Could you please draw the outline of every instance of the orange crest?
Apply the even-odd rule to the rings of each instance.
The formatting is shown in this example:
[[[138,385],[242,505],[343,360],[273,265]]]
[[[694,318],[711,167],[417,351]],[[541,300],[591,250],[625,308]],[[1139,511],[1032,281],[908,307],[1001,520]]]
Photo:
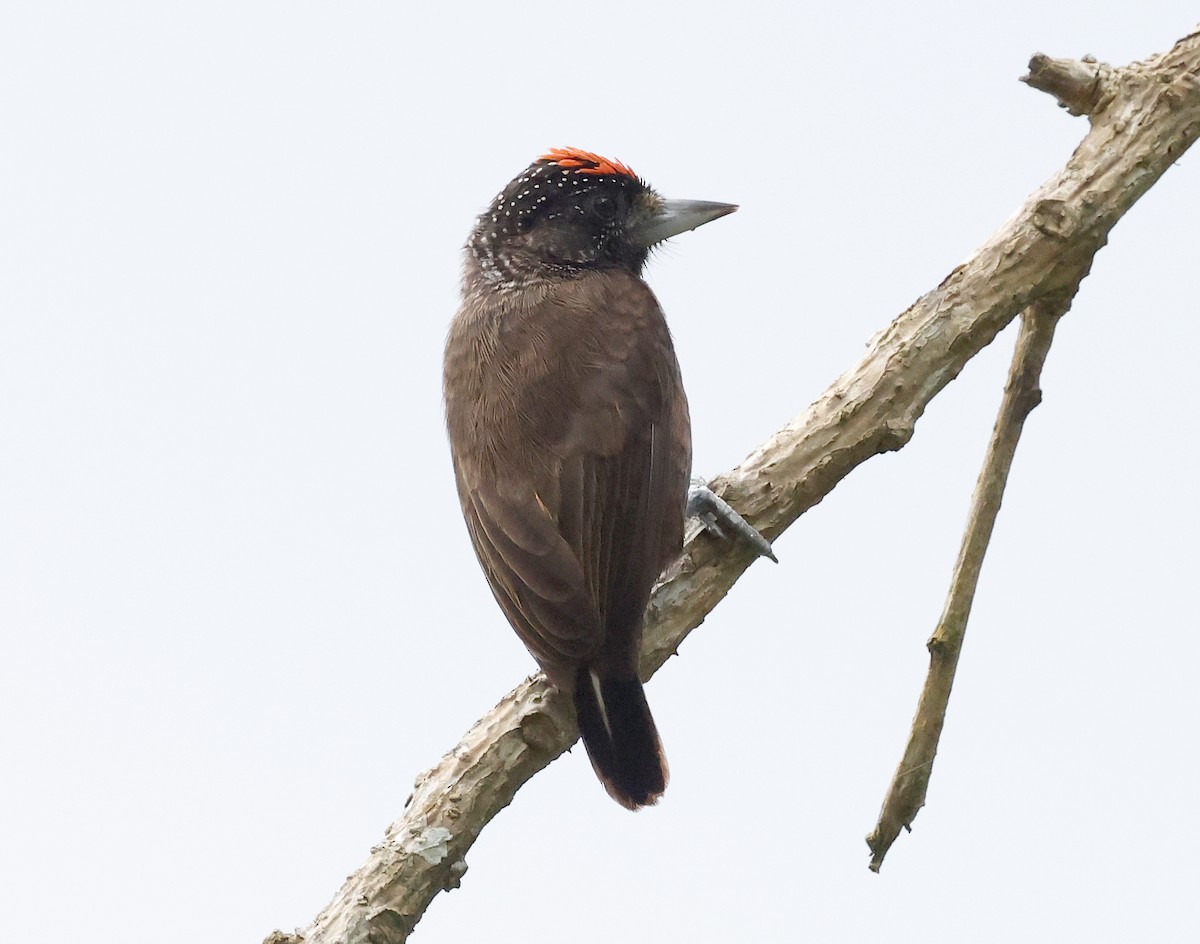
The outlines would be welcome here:
[[[566,169],[572,169],[582,173],[597,175],[623,175],[637,180],[637,175],[627,166],[620,162],[608,159],[593,153],[574,148],[552,148],[547,153],[540,156],[539,160],[550,162]]]

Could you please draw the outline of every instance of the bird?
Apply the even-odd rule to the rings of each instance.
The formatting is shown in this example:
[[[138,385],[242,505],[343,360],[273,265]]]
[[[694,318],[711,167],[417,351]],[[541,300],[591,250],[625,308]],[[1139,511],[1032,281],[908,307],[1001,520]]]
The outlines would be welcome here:
[[[689,408],[663,309],[641,275],[653,247],[669,238],[736,211],[736,204],[665,199],[622,162],[576,148],[554,148],[541,155],[507,185],[478,218],[465,246],[461,304],[447,332],[443,380],[446,422],[458,495],[474,551],[498,605],[550,682],[571,697],[590,764],[611,798],[632,811],[658,802],[669,781],[668,762],[637,671],[643,617],[655,580],[682,549],[692,456]]]

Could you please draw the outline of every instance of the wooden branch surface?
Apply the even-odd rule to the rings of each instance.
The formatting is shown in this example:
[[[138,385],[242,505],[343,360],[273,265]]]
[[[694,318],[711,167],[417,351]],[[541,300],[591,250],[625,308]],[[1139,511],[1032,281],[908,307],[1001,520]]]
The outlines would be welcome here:
[[[944,610],[929,642],[930,664],[904,754],[891,782],[874,830],[866,839],[872,854],[870,869],[877,872],[902,828],[907,830],[924,804],[977,585],[1025,420],[1041,400],[1040,376],[1058,321],[1070,306],[1070,296],[1060,299],[1042,298],[1023,313],[1006,388],[976,486]]]
[[[821,398],[710,487],[741,511],[766,537],[775,538],[866,458],[904,446],[929,401],[1015,316],[1040,298],[1063,291],[1080,280],[1114,224],[1200,135],[1200,33],[1181,40],[1169,53],[1108,73],[1102,107],[1091,115],[1092,128],[1063,169],[1038,190],[985,244],[875,338],[864,358],[835,381]],[[507,694],[436,766],[421,776],[403,814],[308,930],[299,935],[273,935],[274,942],[318,944],[397,944],[405,939],[439,891],[456,887],[465,869],[465,854],[486,823],[509,802],[522,784],[572,745],[577,735],[568,704],[537,675]],[[730,551],[705,534],[691,533],[679,562],[659,583],[648,610],[642,665],[644,677],[653,673],[724,596],[751,562],[749,552]]]

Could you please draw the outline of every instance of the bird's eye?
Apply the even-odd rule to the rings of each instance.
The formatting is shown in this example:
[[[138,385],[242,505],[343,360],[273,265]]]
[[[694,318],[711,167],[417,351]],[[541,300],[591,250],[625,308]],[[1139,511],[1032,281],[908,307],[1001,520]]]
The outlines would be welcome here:
[[[591,202],[591,212],[602,221],[610,221],[616,217],[619,209],[618,201],[612,197],[603,194],[595,196]]]

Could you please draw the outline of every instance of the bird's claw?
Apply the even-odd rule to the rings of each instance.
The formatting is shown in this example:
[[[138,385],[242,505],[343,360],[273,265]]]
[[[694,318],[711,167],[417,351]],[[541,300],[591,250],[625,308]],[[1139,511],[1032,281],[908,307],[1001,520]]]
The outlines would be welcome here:
[[[740,538],[752,546],[758,555],[769,558],[773,562],[778,562],[770,543],[731,506],[706,486],[702,480],[694,480],[687,495],[686,516],[699,519],[705,529],[718,538],[726,539],[727,535],[722,526],[732,531],[735,537]]]

